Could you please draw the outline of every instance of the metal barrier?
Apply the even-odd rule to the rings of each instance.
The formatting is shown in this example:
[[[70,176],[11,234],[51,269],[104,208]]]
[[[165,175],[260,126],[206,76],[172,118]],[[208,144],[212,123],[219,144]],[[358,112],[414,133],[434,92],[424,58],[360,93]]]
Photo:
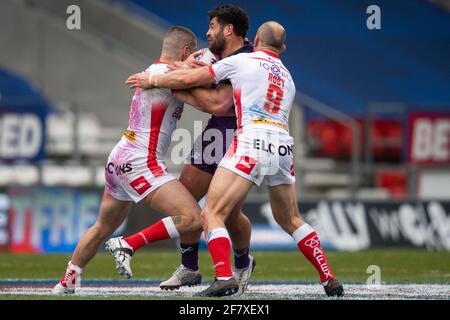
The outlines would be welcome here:
[[[354,119],[343,113],[301,92],[297,92],[297,98],[303,108],[308,108],[325,117],[333,120],[352,130],[352,144],[351,167],[351,182],[349,189],[353,198],[356,198],[356,192],[360,184],[361,164],[360,154],[361,136],[360,130],[357,123]],[[303,137],[305,137],[306,124],[305,119],[302,125],[303,131]]]

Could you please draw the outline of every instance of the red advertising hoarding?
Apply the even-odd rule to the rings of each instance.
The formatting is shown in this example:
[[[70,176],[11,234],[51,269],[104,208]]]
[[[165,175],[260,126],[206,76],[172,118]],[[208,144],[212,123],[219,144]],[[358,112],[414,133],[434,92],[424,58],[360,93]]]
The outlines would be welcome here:
[[[450,164],[450,112],[429,113],[411,113],[409,116],[409,126],[408,139],[409,143],[408,154],[408,160],[410,163],[423,164]]]

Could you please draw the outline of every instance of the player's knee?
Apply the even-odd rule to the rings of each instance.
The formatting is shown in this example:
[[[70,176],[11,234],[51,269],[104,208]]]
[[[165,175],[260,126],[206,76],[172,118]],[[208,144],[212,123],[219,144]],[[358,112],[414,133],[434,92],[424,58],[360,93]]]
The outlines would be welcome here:
[[[207,204],[203,210],[207,215],[208,216],[212,218],[216,218],[221,220],[225,220],[229,218],[231,214],[230,210],[220,205],[214,206],[209,206]]]
[[[202,230],[202,224],[201,219],[199,215],[194,215],[196,216],[188,216],[184,217],[185,224],[188,229],[193,232],[197,232]]]

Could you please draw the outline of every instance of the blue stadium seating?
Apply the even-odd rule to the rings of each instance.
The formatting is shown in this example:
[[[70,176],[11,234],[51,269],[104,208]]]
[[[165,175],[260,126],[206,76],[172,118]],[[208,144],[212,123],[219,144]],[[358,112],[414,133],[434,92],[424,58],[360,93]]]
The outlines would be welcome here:
[[[258,26],[263,22],[269,20],[277,20],[287,28],[287,50],[283,55],[283,59],[293,75],[298,90],[349,114],[357,116],[362,114],[366,105],[372,102],[406,102],[412,110],[429,109],[450,110],[450,14],[423,0],[396,1],[388,0],[379,0],[375,3],[381,7],[381,30],[368,30],[366,26],[367,15],[366,8],[374,2],[365,0],[356,0],[272,1],[268,0],[248,1],[230,1],[204,0],[200,1],[154,0],[126,0],[131,4],[129,10],[148,11],[172,25],[178,24],[187,26],[193,30],[201,39],[205,39],[208,24],[207,11],[219,4],[228,3],[238,4],[249,13],[251,27],[248,35],[252,39]]]
[[[40,112],[47,112],[54,111],[54,108],[39,91],[34,88],[26,79],[17,74],[11,72],[4,69],[0,69],[0,90],[1,94],[0,103],[0,109],[8,109],[16,110],[20,109],[23,111],[28,110],[32,110]]]

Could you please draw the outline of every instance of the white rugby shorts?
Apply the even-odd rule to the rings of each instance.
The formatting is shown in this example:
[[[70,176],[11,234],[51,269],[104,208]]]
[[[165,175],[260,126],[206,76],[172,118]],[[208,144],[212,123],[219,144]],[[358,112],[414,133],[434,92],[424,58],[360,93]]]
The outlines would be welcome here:
[[[260,186],[263,181],[268,186],[274,186],[282,184],[291,184],[295,183],[295,178],[293,152],[294,143],[292,138],[285,130],[275,130],[267,129],[268,126],[254,125],[249,128],[244,128],[242,132],[238,133],[219,165],[220,166],[229,170]]]
[[[156,159],[156,157],[150,154],[141,154],[122,148],[119,144],[114,147],[109,156],[105,168],[105,189],[113,198],[123,201],[133,201],[137,203],[159,187],[168,182],[176,179],[173,175],[169,173],[167,168],[163,160]]]

